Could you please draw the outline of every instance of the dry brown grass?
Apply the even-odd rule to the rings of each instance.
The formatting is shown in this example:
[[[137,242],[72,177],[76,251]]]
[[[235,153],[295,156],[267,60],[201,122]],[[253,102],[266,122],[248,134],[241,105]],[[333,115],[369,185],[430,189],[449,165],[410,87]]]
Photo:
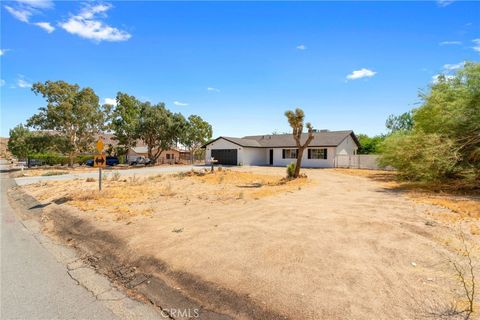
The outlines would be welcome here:
[[[391,171],[370,170],[356,169],[333,169],[337,172],[349,175],[365,177],[379,182],[387,189],[402,191],[416,202],[440,206],[449,209],[458,214],[457,219],[462,219],[466,217],[476,218],[480,218],[480,198],[477,197],[480,195],[480,187],[468,182],[457,180],[439,183],[402,182],[398,180],[395,172]]]
[[[293,192],[312,183],[307,179],[286,180],[280,176],[268,175],[226,170],[213,172],[193,171],[185,173],[160,175],[144,177],[134,176],[124,179],[104,179],[103,189],[100,193],[96,183],[84,183],[84,180],[64,181],[53,181],[41,186],[26,186],[25,188],[36,195],[36,197],[44,201],[54,201],[60,198],[66,199],[68,204],[86,212],[93,212],[99,218],[113,214],[115,220],[138,216],[150,216],[157,210],[167,210],[172,206],[186,206],[195,202],[226,203],[240,200],[245,201],[271,196],[283,192]]]
[[[463,218],[467,217],[479,219],[480,217],[480,201],[476,200],[461,198],[456,198],[448,195],[442,196],[433,196],[427,193],[423,192],[409,192],[408,196],[415,201],[423,203],[435,205],[449,209],[455,213],[459,214],[459,218]]]

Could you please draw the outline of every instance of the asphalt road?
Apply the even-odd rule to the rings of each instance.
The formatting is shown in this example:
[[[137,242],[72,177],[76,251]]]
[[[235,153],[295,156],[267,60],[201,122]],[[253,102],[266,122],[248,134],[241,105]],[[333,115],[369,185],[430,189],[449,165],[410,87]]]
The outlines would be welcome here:
[[[47,247],[48,241],[39,241],[39,234],[35,235],[26,227],[28,221],[20,221],[9,204],[7,197],[7,189],[13,185],[13,180],[8,177],[8,173],[1,173],[1,224],[0,261],[1,269],[0,278],[1,296],[0,319],[146,319],[159,318],[156,310],[151,307],[130,299],[111,288],[108,281],[86,267],[77,269],[74,274],[52,254],[52,250]],[[109,298],[102,300],[92,293],[98,285],[103,285],[102,294],[108,297],[120,297],[116,300]],[[91,284],[91,291],[81,284],[82,279]],[[73,250],[65,247],[57,250]],[[5,165],[0,164],[0,169],[5,169]],[[51,244],[50,246],[60,246]]]
[[[65,319],[69,318],[84,319],[116,319],[115,315],[98,301],[86,290],[77,284],[65,271],[65,267],[58,263],[55,259],[30,233],[17,218],[13,210],[9,205],[6,192],[11,183],[6,173],[1,173],[1,293],[1,319]]]
[[[110,175],[114,172],[119,172],[121,176],[128,176],[148,174],[155,174],[177,172],[184,171],[188,171],[194,168],[205,168],[205,166],[197,166],[185,165],[177,166],[173,165],[171,166],[166,166],[144,167],[130,169],[126,170],[122,170],[108,169],[103,171],[105,175]],[[44,176],[26,177],[16,178],[15,180],[18,185],[23,185],[37,183],[41,181],[68,180],[79,178],[85,179],[90,177],[94,178],[98,178],[98,171],[91,172],[87,172],[71,174],[60,175],[54,176]]]

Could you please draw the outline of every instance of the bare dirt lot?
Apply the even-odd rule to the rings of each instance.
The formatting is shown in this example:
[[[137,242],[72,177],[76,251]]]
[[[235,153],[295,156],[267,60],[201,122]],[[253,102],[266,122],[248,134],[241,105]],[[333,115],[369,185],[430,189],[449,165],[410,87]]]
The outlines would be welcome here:
[[[44,204],[45,229],[53,235],[59,235],[60,219],[80,219],[95,227],[97,236],[108,234],[123,240],[121,249],[116,252],[123,260],[139,261],[145,256],[164,262],[162,268],[148,270],[203,304],[226,314],[233,314],[229,306],[233,301],[210,301],[199,291],[203,282],[233,292],[255,306],[292,319],[413,319],[436,318],[455,302],[459,308],[465,307],[466,297],[449,259],[465,264],[459,233],[463,233],[474,263],[478,263],[478,235],[466,228],[464,219],[451,210],[412,199],[382,183],[363,176],[332,170],[303,170],[309,178],[284,182],[284,168],[237,168],[212,174],[194,173],[169,174],[127,179],[110,177],[99,195],[96,183],[83,180],[49,182],[21,187]],[[175,278],[173,274],[187,274],[199,281],[191,286]],[[241,319],[254,316],[237,311],[232,315]]]

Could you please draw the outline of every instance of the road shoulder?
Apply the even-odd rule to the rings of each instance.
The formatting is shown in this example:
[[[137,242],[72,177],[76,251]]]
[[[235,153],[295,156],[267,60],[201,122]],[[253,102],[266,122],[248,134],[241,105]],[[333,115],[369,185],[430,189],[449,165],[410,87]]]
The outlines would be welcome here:
[[[16,188],[13,179],[9,179],[12,180],[3,185],[9,189],[2,192],[8,192],[8,201],[11,207],[15,212],[17,219],[42,247],[46,249],[55,259],[59,264],[65,267],[65,271],[74,282],[88,291],[91,295],[93,301],[99,302],[109,310],[117,317],[121,319],[154,319],[163,318],[160,310],[150,305],[137,300],[132,299],[117,286],[111,283],[108,278],[100,274],[87,263],[85,263],[83,258],[75,249],[47,236],[43,233],[42,218],[42,210],[43,206],[35,199]]]

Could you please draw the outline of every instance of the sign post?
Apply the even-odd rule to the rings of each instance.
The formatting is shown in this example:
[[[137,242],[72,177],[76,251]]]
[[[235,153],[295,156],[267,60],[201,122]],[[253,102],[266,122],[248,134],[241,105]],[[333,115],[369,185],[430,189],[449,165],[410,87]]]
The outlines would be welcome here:
[[[94,166],[99,168],[99,191],[103,190],[102,189],[102,167],[105,167],[106,163],[106,158],[104,154],[102,153],[103,151],[104,145],[103,140],[99,139],[96,144],[97,150],[99,154],[94,157]]]
[[[214,172],[214,164],[218,162],[218,160],[216,160],[212,157],[210,161],[211,165],[211,172]]]

